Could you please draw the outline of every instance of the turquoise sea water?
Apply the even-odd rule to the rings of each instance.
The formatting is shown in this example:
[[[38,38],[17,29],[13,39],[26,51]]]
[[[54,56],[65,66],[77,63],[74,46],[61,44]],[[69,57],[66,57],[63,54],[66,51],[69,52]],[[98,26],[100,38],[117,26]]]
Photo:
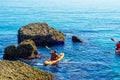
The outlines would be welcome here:
[[[31,23],[38,22],[45,22],[49,24],[49,25],[66,34],[65,40],[65,44],[64,45],[49,47],[52,49],[57,49],[58,53],[63,52],[65,53],[65,57],[60,63],[57,67],[48,66],[46,67],[42,65],[44,61],[44,60],[48,59],[50,55],[48,50],[44,47],[38,47],[38,51],[46,58],[38,59],[28,62],[28,63],[33,66],[46,71],[51,72],[55,75],[55,80],[119,80],[120,78],[120,56],[116,55],[115,52],[115,44],[119,39],[120,41],[120,18],[119,1],[117,0],[110,0],[109,2],[102,0],[98,2],[96,1],[98,0],[88,0],[83,1],[81,0],[47,0],[41,1],[43,0],[31,0],[31,2],[27,0],[11,0],[13,1],[9,0],[4,1],[0,0],[0,8],[1,6],[0,13],[0,57],[1,61],[4,53],[4,48],[9,45],[13,44],[18,45],[17,40],[17,33],[18,29],[24,25]],[[87,44],[75,43],[74,44],[71,40],[71,35],[75,35],[84,40]],[[109,38],[114,38],[116,42],[112,42]],[[113,2],[115,3],[111,4],[109,4]]]

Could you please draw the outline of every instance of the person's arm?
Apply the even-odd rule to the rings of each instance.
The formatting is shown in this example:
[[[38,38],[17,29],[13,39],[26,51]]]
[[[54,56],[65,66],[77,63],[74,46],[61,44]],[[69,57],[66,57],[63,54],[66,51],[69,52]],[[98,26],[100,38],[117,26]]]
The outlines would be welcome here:
[[[58,59],[60,56],[60,54],[59,56],[56,52],[55,54]]]

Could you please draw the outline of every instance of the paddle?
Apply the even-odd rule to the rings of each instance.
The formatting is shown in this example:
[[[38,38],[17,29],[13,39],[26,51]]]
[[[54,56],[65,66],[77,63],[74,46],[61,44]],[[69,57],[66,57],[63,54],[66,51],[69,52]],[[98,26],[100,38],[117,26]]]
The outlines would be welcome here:
[[[112,38],[110,39],[114,42],[116,41]]]
[[[116,41],[112,38],[111,37],[111,41],[118,43],[119,41],[118,42]]]
[[[51,50],[48,46],[44,46],[49,50]]]

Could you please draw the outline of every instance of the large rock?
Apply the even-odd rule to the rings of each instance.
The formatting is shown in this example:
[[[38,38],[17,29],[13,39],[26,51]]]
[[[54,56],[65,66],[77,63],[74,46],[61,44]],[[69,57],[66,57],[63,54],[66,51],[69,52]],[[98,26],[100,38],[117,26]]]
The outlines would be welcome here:
[[[84,41],[80,39],[76,36],[72,36],[72,40],[73,42],[77,42],[84,43]]]
[[[42,45],[50,45],[63,44],[64,42],[64,34],[63,34],[59,31],[58,31],[53,28],[49,26],[45,23],[31,23],[33,24],[29,24],[25,26],[24,26],[18,30],[18,43],[19,43],[24,40],[28,39],[32,39],[36,44],[36,45],[40,46],[39,45],[41,46]]]
[[[6,47],[4,51],[4,55],[3,58],[6,59],[13,60],[21,58],[30,59],[40,57],[38,55],[37,48],[35,44],[32,40],[26,40],[22,42],[17,46],[13,45],[11,45]]]
[[[43,71],[30,66],[22,62],[18,61],[13,61],[1,60],[0,63],[0,80],[53,80],[54,76],[50,73],[46,72]]]

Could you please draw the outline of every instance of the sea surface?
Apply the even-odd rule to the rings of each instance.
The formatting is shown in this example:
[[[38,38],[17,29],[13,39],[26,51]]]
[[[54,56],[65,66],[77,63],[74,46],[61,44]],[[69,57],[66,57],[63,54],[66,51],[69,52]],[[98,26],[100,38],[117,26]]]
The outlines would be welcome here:
[[[65,34],[66,34],[65,39],[65,43],[66,44],[57,46],[49,47],[53,50],[57,50],[58,54],[64,51],[65,55],[65,56],[58,66],[43,66],[44,61],[50,57],[50,50],[49,50],[45,47],[37,47],[40,54],[44,56],[45,57],[41,59],[37,59],[30,61],[25,61],[29,64],[34,67],[53,73],[55,76],[54,80],[120,80],[120,56],[116,55],[115,52],[115,46],[116,42],[120,40],[120,4],[119,0],[108,0],[108,2],[104,0],[99,1],[95,0],[84,0],[86,1],[80,0],[0,0],[0,59],[3,60],[4,49],[6,46],[14,44],[14,45],[18,45],[17,40],[17,33],[19,28],[30,23],[39,22],[44,22]],[[73,43],[71,39],[72,34],[77,36],[86,42],[85,44],[83,43]],[[111,38],[115,38],[115,42],[111,41],[110,37]],[[114,4],[109,4],[112,3]]]

